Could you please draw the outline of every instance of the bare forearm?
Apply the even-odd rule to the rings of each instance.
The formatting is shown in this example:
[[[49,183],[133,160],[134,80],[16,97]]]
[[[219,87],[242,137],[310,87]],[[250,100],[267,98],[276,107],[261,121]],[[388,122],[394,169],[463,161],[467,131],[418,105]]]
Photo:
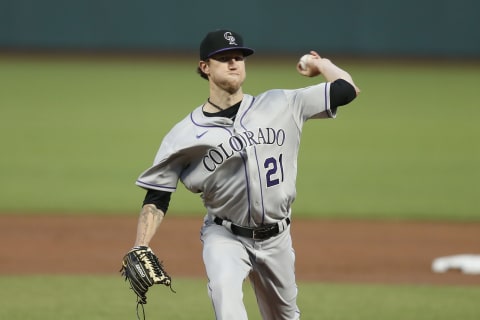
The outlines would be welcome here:
[[[299,73],[305,76],[312,77],[322,74],[327,82],[334,82],[335,80],[342,79],[350,83],[355,89],[357,94],[361,91],[355,84],[350,74],[346,71],[336,65],[326,58],[322,58],[317,52],[311,51],[308,58],[305,62],[306,64],[304,69],[300,67],[300,64],[297,64],[297,69]]]
[[[148,246],[151,240],[155,234],[157,230],[163,219],[164,215],[163,211],[156,208],[156,206],[151,204],[145,204],[142,209],[138,220],[137,231],[135,246]]]
[[[353,86],[353,80],[349,73],[345,71],[331,62],[329,59],[325,58],[321,58],[319,59],[318,59],[316,64],[320,72],[323,76],[328,82],[332,82],[338,79],[343,79],[352,84]]]
[[[328,59],[326,58],[319,58],[316,63],[319,71],[328,82],[334,82],[335,80],[342,79],[350,83],[355,89],[357,96],[360,92],[360,89],[356,86],[350,74],[346,71],[337,66]]]

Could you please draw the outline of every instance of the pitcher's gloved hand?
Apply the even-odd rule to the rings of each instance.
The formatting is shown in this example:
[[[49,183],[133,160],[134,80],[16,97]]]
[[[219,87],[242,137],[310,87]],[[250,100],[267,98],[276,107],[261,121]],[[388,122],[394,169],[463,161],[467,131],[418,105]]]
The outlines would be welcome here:
[[[167,273],[157,257],[149,247],[145,246],[133,247],[124,257],[122,263],[121,274],[125,277],[125,281],[128,280],[131,286],[131,288],[137,296],[137,304],[146,304],[146,294],[149,288],[155,284],[162,284],[169,287],[174,292],[171,286],[171,278]]]

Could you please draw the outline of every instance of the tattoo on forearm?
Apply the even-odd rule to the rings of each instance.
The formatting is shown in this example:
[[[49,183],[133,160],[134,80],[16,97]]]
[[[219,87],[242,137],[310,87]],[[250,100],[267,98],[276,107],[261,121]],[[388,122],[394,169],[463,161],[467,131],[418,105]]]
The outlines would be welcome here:
[[[164,215],[162,211],[157,208],[153,205],[144,205],[140,214],[140,215],[137,233],[137,242],[136,240],[137,245],[146,245],[150,241],[154,234]]]

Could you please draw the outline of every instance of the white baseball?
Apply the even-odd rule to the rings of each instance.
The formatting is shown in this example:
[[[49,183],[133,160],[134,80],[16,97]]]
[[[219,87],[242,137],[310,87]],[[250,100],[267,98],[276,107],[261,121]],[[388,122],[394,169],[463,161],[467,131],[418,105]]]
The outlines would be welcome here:
[[[310,54],[306,54],[302,56],[299,61],[300,68],[303,70],[306,70],[307,68],[307,64],[308,60],[312,57],[311,56]]]

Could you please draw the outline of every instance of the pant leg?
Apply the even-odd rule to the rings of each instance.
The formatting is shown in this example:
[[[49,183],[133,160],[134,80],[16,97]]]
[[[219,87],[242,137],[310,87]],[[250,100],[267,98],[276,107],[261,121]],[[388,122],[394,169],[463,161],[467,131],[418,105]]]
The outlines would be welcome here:
[[[253,270],[249,277],[257,298],[258,304],[263,320],[296,320],[300,318],[300,312],[296,303],[298,291],[295,278],[295,255],[291,240],[290,227],[284,232],[277,236],[264,241],[257,241],[255,245],[255,259],[252,260],[253,266]]]
[[[251,269],[251,264],[246,250],[242,243],[224,227],[213,224],[207,222],[202,229],[201,238],[203,245],[203,259],[205,266],[208,279],[208,291],[214,310],[217,320],[246,320],[248,319],[245,307],[243,301],[243,283]]]

